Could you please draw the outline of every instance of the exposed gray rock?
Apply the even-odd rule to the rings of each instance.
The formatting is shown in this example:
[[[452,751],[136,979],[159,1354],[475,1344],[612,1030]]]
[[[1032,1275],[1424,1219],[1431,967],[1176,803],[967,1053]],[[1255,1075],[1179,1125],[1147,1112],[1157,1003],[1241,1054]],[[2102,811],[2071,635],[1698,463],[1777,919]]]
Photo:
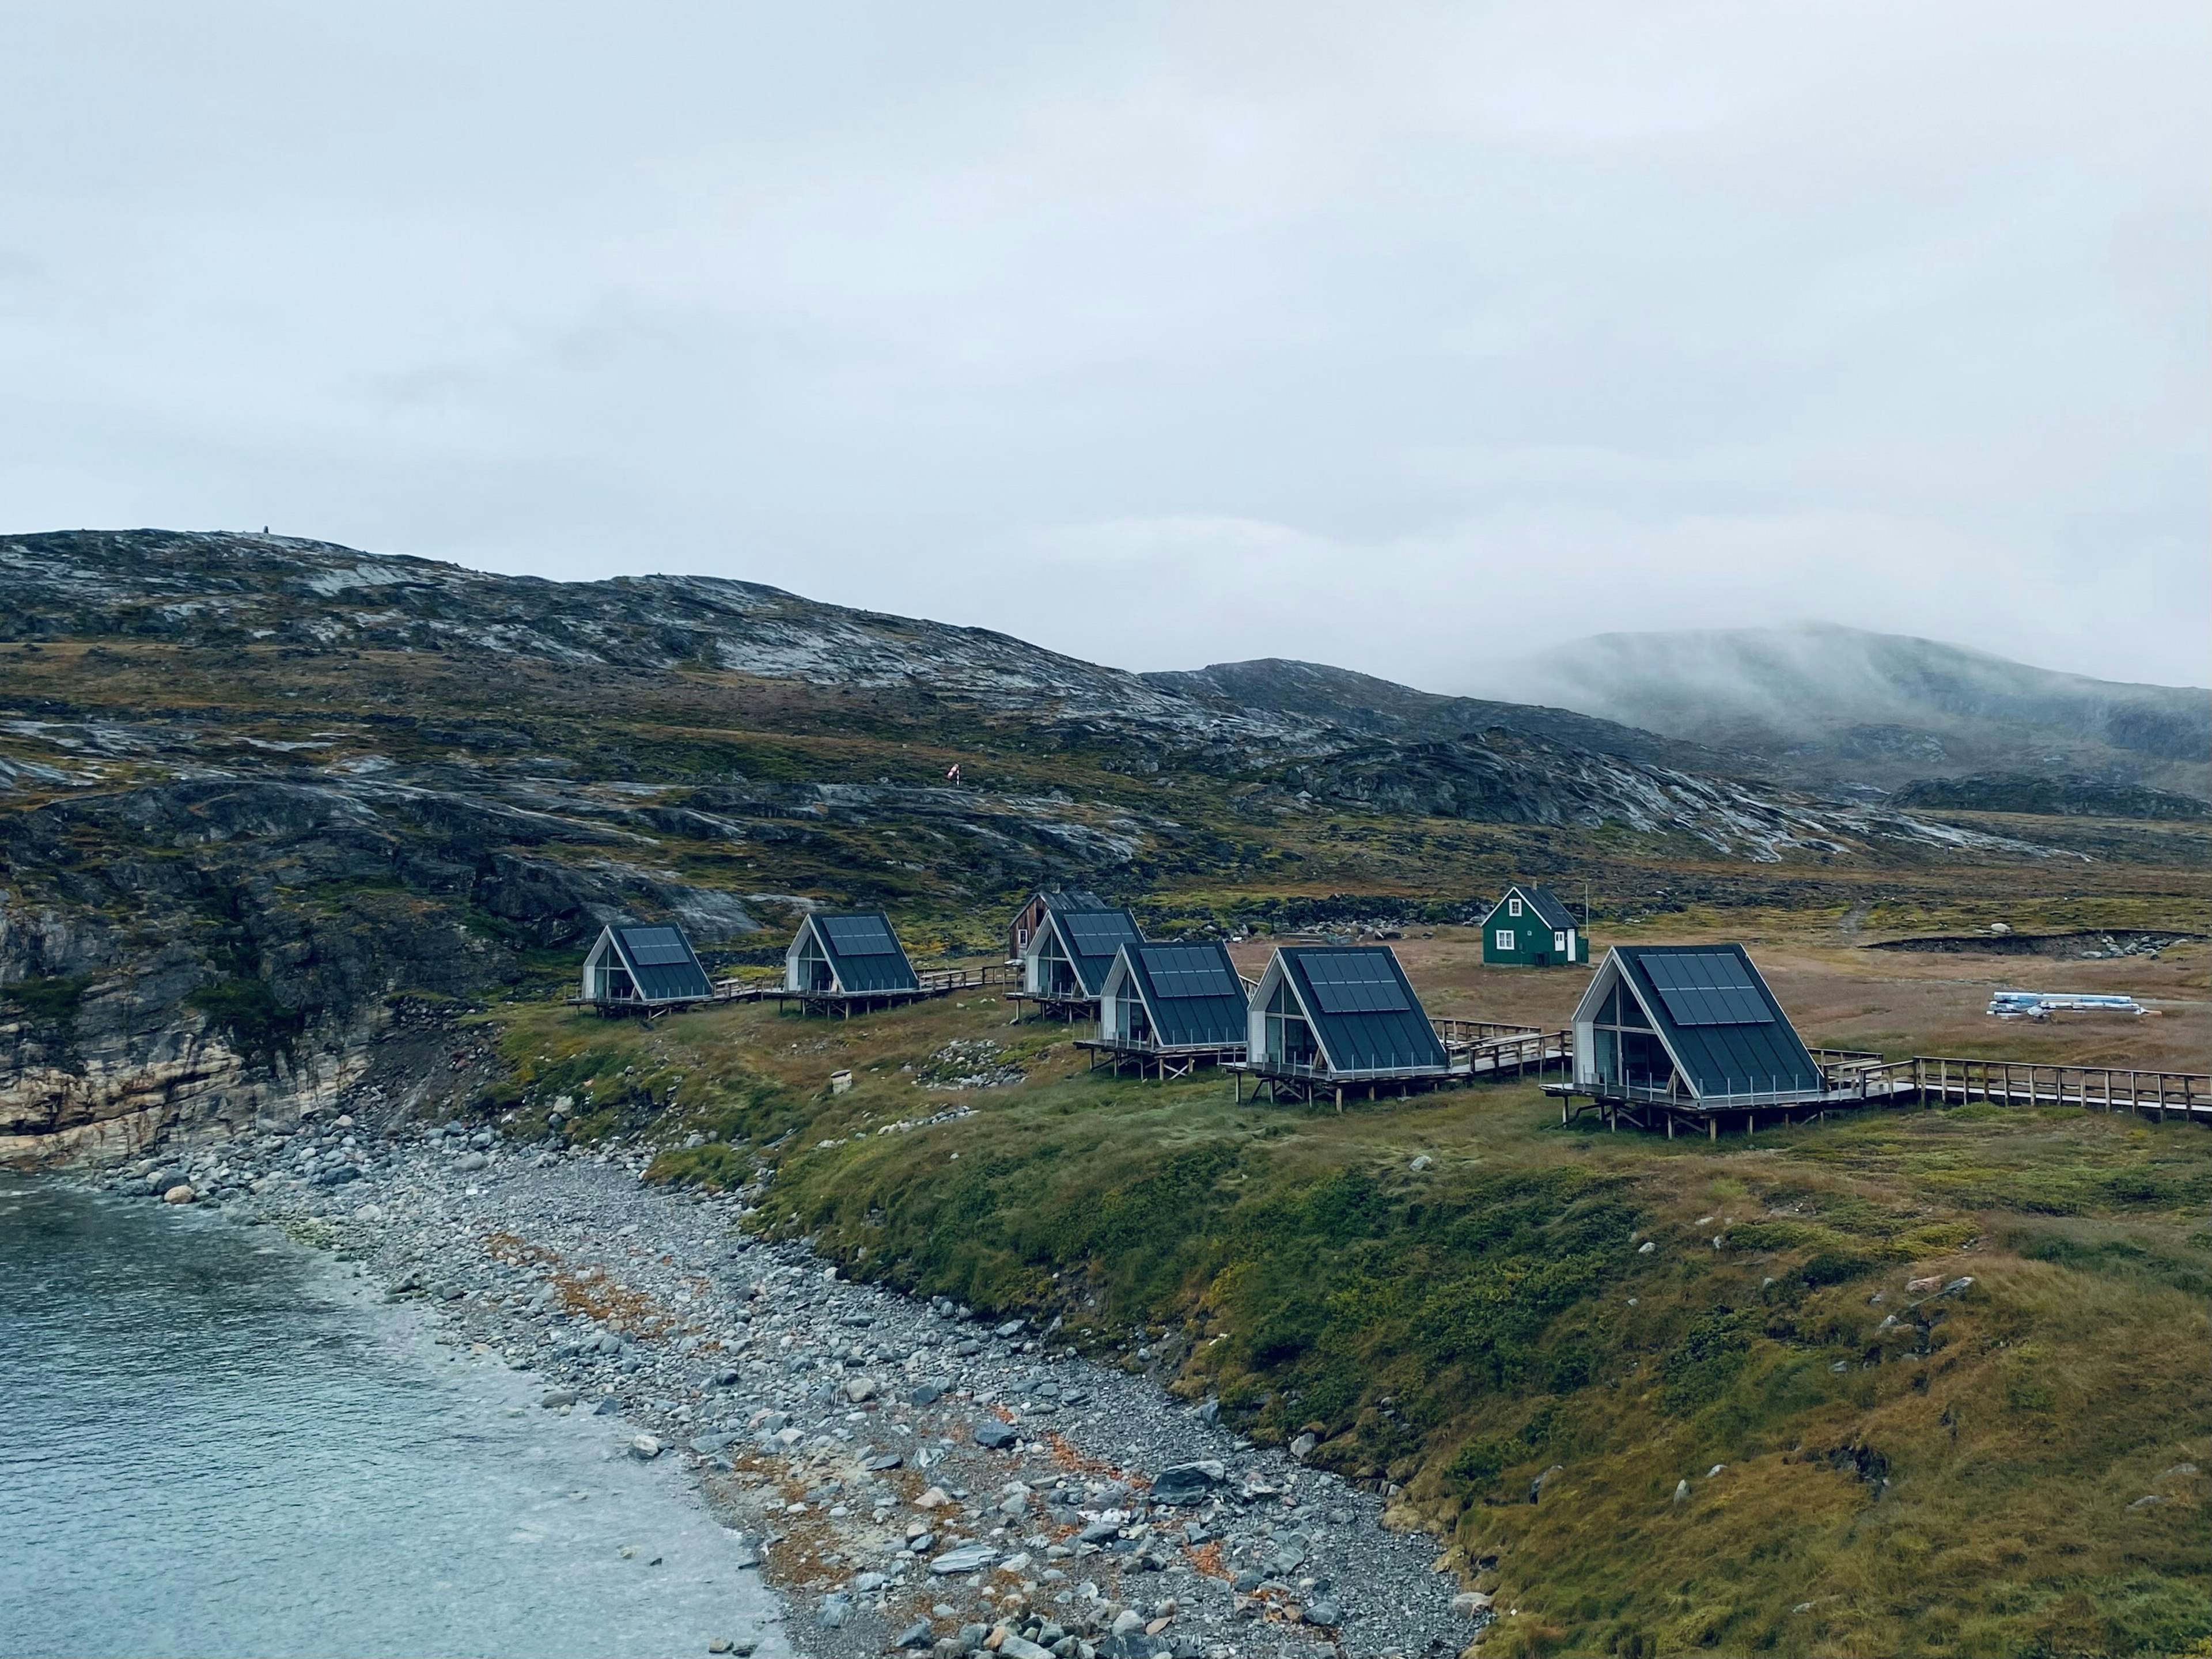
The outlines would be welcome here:
[[[976,1571],[990,1565],[998,1559],[998,1552],[988,1544],[975,1542],[961,1546],[934,1557],[929,1563],[930,1572],[940,1576],[956,1576]]]

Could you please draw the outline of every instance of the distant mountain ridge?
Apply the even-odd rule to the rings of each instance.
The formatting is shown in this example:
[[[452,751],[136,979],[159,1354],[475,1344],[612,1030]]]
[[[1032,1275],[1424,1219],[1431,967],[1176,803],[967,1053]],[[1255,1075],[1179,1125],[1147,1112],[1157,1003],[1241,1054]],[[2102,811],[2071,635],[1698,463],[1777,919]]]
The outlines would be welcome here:
[[[2042,669],[1936,641],[1820,624],[1791,628],[1607,635],[1571,642],[1497,672],[1492,685],[1690,742],[1761,757],[1782,775],[1802,782],[1893,788],[1915,780],[1999,773],[2084,777],[2203,797],[2212,796],[2212,690],[2112,682]]]
[[[1685,770],[1726,774],[1768,770],[1753,756],[1729,753],[1565,708],[1434,694],[1355,672],[1296,659],[1262,659],[1209,665],[1202,670],[1146,672],[1138,677],[1153,686],[1226,711],[1264,710],[1310,717],[1361,735],[1427,739],[1448,738],[1472,732],[1502,729],[1644,763]]]

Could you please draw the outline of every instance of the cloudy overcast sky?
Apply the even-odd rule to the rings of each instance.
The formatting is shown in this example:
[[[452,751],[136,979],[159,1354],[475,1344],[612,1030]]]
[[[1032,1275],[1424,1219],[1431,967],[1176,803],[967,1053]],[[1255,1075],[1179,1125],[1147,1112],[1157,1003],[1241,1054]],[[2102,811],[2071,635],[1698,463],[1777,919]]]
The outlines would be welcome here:
[[[0,7],[0,531],[150,525],[280,532],[561,578],[673,569],[743,577],[845,603],[998,627],[1084,656],[1143,669],[1272,654],[1322,659],[1449,691],[1486,685],[1507,656],[1589,632],[1828,620],[1948,639],[2106,678],[2207,683],[2208,115],[2212,8],[2188,3],[1282,5],[414,4],[15,3]]]

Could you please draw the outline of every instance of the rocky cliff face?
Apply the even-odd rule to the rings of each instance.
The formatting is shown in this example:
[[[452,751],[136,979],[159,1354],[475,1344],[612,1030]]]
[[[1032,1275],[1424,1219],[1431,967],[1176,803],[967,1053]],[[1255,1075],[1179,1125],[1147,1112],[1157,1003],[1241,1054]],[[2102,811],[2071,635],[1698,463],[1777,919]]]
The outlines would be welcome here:
[[[709,949],[756,946],[806,902],[885,904],[911,918],[969,915],[1036,884],[1089,885],[1131,897],[1166,886],[1252,884],[1303,858],[1305,882],[1328,878],[1300,826],[1330,813],[1568,828],[1603,825],[1765,863],[1955,847],[1970,835],[1671,765],[1702,751],[1556,711],[1373,696],[1331,671],[1194,680],[1122,674],[991,633],[842,609],[746,583],[662,576],[562,585],[276,538],[132,532],[0,538],[0,1157],[135,1144],[162,1125],[239,1119],[374,1091],[392,1109],[450,1091],[482,1058],[453,1012],[517,988],[552,994],[601,924],[622,916],[676,919]],[[1502,709],[1502,724],[1461,730],[1462,720]],[[1431,863],[1426,881],[1467,880]]]

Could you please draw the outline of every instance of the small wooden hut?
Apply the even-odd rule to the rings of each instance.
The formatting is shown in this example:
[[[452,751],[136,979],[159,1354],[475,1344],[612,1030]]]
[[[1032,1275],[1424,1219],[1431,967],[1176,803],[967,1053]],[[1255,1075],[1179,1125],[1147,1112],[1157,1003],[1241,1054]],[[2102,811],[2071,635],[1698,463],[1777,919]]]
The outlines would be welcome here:
[[[1085,890],[1048,890],[1036,892],[1013,917],[1008,930],[1006,963],[1011,966],[1021,963],[1048,909],[1056,908],[1099,912],[1109,908],[1097,894]]]

